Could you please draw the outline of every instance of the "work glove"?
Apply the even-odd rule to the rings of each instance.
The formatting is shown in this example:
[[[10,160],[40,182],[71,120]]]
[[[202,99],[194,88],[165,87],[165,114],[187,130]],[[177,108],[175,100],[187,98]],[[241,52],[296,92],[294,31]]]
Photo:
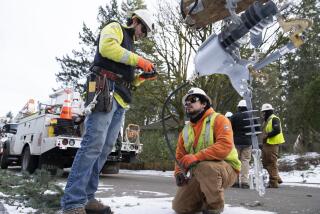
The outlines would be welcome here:
[[[188,183],[188,179],[183,175],[184,174],[180,172],[176,174],[175,177],[176,181],[176,185],[180,187],[183,186]]]
[[[139,56],[138,59],[137,67],[141,68],[142,70],[146,72],[150,72],[154,70],[154,66],[152,62]]]
[[[180,159],[181,164],[183,165],[186,170],[190,170],[188,169],[193,166],[199,162],[198,158],[194,155],[192,154],[188,154],[184,156]]]

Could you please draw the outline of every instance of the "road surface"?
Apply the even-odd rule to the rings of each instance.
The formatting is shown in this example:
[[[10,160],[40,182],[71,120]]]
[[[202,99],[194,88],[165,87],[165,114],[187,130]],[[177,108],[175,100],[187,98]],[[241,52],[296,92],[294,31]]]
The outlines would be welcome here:
[[[225,203],[229,204],[232,206],[241,206],[249,209],[269,211],[275,212],[281,214],[320,214],[320,188],[306,187],[285,185],[281,185],[279,189],[267,189],[264,197],[259,197],[256,191],[246,189],[230,188],[225,191]],[[177,188],[173,178],[149,175],[144,175],[126,174],[122,173],[117,175],[105,175],[100,177],[100,186],[107,187],[112,184],[112,188],[106,191],[100,191],[96,196],[103,198],[113,196],[118,196],[129,195],[150,198],[150,192],[156,192],[167,193],[166,197],[174,197]]]

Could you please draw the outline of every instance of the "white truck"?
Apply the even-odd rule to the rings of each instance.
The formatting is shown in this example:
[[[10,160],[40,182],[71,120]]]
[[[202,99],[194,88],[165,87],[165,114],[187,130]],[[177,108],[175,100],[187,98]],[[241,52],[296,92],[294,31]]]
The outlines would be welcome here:
[[[32,103],[28,103],[15,119],[15,122],[4,125],[1,131],[0,144],[0,167],[5,170],[8,166],[15,165],[21,165],[22,170],[32,173],[38,168],[47,168],[52,174],[56,173],[58,168],[67,168],[71,166],[77,150],[80,146],[83,123],[82,108],[83,110],[83,103],[79,94],[69,89],[61,89],[50,95],[51,100],[51,104],[40,104],[37,112],[28,111],[33,109]],[[138,125],[130,124],[126,130],[123,138],[119,133],[119,138],[108,159],[101,173],[119,173],[120,162],[132,162],[142,150],[142,145],[139,139],[139,134],[140,130]],[[67,101],[71,103],[70,107],[72,114],[71,118],[67,119],[61,118],[61,112],[63,108],[63,103]]]

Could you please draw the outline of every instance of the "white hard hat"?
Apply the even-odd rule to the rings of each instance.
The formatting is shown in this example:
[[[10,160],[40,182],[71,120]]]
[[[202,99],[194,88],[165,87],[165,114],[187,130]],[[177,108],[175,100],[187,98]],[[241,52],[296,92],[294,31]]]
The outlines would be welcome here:
[[[147,11],[149,10],[143,9],[138,9],[133,12],[132,17],[136,16],[148,29],[148,35],[154,31],[155,30],[155,26],[153,18],[149,12]]]
[[[261,111],[274,110],[274,109],[271,104],[266,103],[262,105]]]
[[[247,107],[246,100],[240,100],[237,106],[238,107]]]
[[[182,99],[183,106],[184,104],[185,106],[185,102],[188,96],[193,95],[201,95],[205,97],[206,97],[209,102],[210,106],[211,104],[211,99],[202,89],[198,88],[191,88],[187,93]]]
[[[225,117],[229,117],[228,118],[232,116],[234,114],[231,112],[226,112]]]

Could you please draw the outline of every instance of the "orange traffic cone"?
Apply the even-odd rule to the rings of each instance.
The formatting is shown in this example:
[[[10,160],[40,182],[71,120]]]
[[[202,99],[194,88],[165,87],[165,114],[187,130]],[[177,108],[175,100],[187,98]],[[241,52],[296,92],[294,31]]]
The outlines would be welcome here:
[[[60,117],[60,118],[65,119],[71,120],[72,118],[71,101],[70,97],[71,97],[70,95],[70,91],[68,90],[66,90],[67,95],[67,99],[63,101],[65,102],[64,103],[61,110]]]

